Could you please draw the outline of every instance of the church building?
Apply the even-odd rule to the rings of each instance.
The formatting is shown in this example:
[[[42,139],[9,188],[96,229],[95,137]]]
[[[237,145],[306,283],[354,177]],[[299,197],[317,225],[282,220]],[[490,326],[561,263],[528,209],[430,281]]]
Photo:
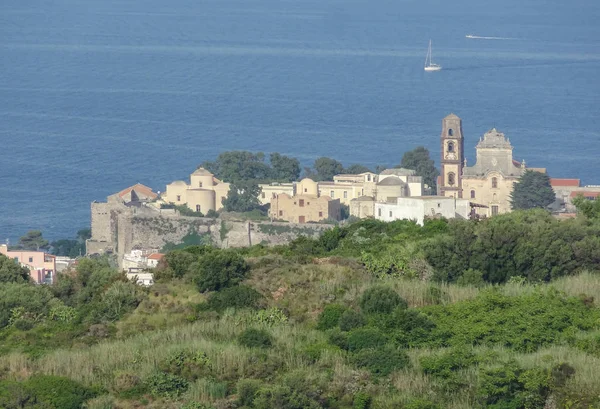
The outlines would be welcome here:
[[[438,185],[438,195],[468,199],[474,206],[475,211],[478,215],[487,217],[511,211],[510,196],[514,184],[525,171],[525,162],[514,161],[512,153],[513,148],[509,140],[505,135],[494,128],[484,134],[476,146],[476,163],[472,166],[467,166],[467,161],[464,155],[464,142],[461,119],[453,113],[442,119],[441,148],[441,172]]]

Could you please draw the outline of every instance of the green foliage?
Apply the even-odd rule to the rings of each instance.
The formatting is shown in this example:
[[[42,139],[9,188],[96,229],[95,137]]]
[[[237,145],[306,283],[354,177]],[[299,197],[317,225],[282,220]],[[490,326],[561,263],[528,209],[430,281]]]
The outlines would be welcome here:
[[[328,304],[323,310],[319,316],[317,324],[317,328],[323,330],[329,329],[333,328],[337,326],[342,316],[347,309],[346,307],[340,304]]]
[[[281,182],[290,182],[298,180],[301,170],[300,166],[300,162],[295,158],[291,158],[277,153],[272,153],[270,156],[270,163],[272,168],[271,175],[272,179]]]
[[[350,332],[348,336],[348,349],[351,351],[356,351],[368,348],[375,348],[383,346],[387,341],[386,337],[379,329],[375,328],[362,328],[356,329]]]
[[[20,266],[16,261],[5,256],[0,253],[0,283],[24,283],[29,282],[30,278],[30,274],[27,268]]]
[[[270,348],[273,343],[273,339],[270,333],[264,330],[260,329],[253,328],[249,328],[241,333],[238,338],[238,342],[243,346],[250,348]]]
[[[360,306],[363,312],[367,314],[380,313],[391,313],[396,307],[400,306],[407,307],[407,303],[392,289],[388,287],[378,286],[367,289],[362,295],[360,301]]]
[[[426,399],[412,399],[405,405],[405,409],[441,409],[440,406]]]
[[[464,344],[471,345],[500,345],[518,351],[532,352],[541,347],[554,343],[575,331],[596,328],[600,313],[597,309],[590,308],[581,298],[564,296],[554,290],[542,291],[511,297],[492,290],[484,292],[477,298],[452,304],[426,307],[422,309],[436,325],[432,335],[432,344],[441,346],[452,345],[459,347]],[[431,341],[423,341],[427,344]]]
[[[178,211],[181,216],[194,217],[204,217],[204,215],[202,212],[198,212],[191,209],[186,205],[175,205],[174,208]]]
[[[364,392],[358,392],[354,395],[353,402],[353,409],[367,409],[371,408],[371,405],[373,400],[371,396]]]
[[[442,353],[423,357],[419,361],[424,373],[443,379],[447,379],[455,376],[456,371],[467,368],[478,363],[478,360],[475,354],[466,347],[457,347]]]
[[[219,213],[216,211],[212,209],[209,209],[205,216],[208,218],[212,218],[214,219],[219,217]]]
[[[19,238],[18,248],[26,250],[33,250],[38,251],[47,249],[49,246],[49,242],[43,238],[41,231],[35,230],[31,230],[26,233],[26,235]]]
[[[385,346],[373,349],[365,349],[361,350],[352,356],[352,361],[357,367],[366,369],[376,376],[386,376],[393,372],[404,368],[409,365],[409,358],[405,351],[401,350],[389,345],[385,345]]]
[[[550,179],[547,174],[535,171],[527,170],[521,176],[518,181],[514,186],[510,198],[512,210],[522,209],[545,208],[554,202],[556,198],[555,194],[550,183]]]
[[[116,281],[104,292],[100,306],[101,315],[104,320],[115,321],[122,317],[125,314],[135,309],[138,305],[145,297],[143,292],[140,287],[130,282]]]
[[[339,320],[339,326],[342,331],[348,331],[365,326],[367,324],[367,320],[363,314],[359,312],[352,310],[346,310],[342,315]]]
[[[179,376],[164,372],[157,372],[150,375],[145,381],[147,387],[151,394],[157,397],[166,397],[170,398],[177,397],[183,393],[188,389],[189,384],[187,380]]]
[[[221,291],[211,294],[208,300],[208,307],[216,311],[222,311],[228,308],[234,308],[238,309],[245,308],[257,308],[262,297],[260,293],[251,287],[240,285],[221,290]]]
[[[12,318],[13,322],[19,319],[26,319],[35,322],[41,319],[47,315],[49,303],[53,297],[51,292],[47,287],[30,284],[4,283],[6,284],[0,284],[0,328],[7,326]]]
[[[434,280],[446,282],[456,282],[465,272],[468,276],[461,280],[461,284],[476,284],[480,281],[477,273],[481,271],[483,282],[504,283],[514,276],[522,276],[531,281],[548,281],[554,278],[572,274],[582,269],[594,269],[600,259],[600,225],[583,223],[579,220],[558,221],[547,212],[540,210],[533,211],[518,211],[477,222],[454,220],[448,223],[448,233],[427,240],[422,245],[425,258],[434,269]]]
[[[261,380],[251,379],[242,379],[237,382],[236,389],[238,398],[237,401],[240,406],[252,407],[254,399],[256,395],[262,384]]]
[[[232,212],[249,212],[259,208],[261,204],[258,198],[261,192],[261,188],[255,182],[237,182],[231,185],[226,198],[222,199],[222,203],[225,211]]]
[[[191,269],[194,281],[200,292],[211,291],[216,291],[228,287],[234,286],[247,277],[250,270],[249,266],[242,256],[234,252],[228,251],[219,251],[201,258]]]
[[[587,199],[581,193],[571,201],[576,207],[578,212],[582,214],[586,217],[590,219],[595,220],[600,219],[600,199],[591,200]]]
[[[258,390],[253,401],[253,408],[258,409],[320,409],[322,406],[317,402],[299,391],[293,389],[288,386],[280,385],[275,385],[273,386],[265,387]]]
[[[71,239],[64,239],[55,241],[50,244],[52,250],[52,254],[59,256],[67,256],[71,258],[74,258],[82,256],[86,254],[86,240],[91,238],[91,229],[82,229],[77,232],[77,238],[73,240]]]
[[[343,173],[348,174],[359,174],[368,172],[372,172],[370,169],[363,165],[359,164],[353,164],[344,169]]]
[[[401,163],[398,167],[415,170],[417,175],[422,176],[424,184],[428,185],[434,194],[436,192],[437,178],[440,174],[438,169],[435,166],[435,162],[430,157],[428,149],[420,145],[411,151],[405,152],[402,158]]]
[[[342,164],[336,160],[329,158],[325,157],[321,157],[316,159],[314,163],[314,169],[316,173],[314,176],[316,181],[324,181],[333,180],[333,176],[337,175],[342,173],[344,169]]]
[[[185,250],[174,250],[165,254],[165,258],[166,264],[171,271],[173,277],[180,278],[184,276],[189,270],[191,265],[198,260],[197,256]]]
[[[32,409],[79,409],[87,399],[92,398],[95,394],[93,391],[68,378],[46,375],[35,375],[22,382],[4,381],[0,382],[0,406],[4,409],[19,409],[23,408]]]
[[[172,374],[186,379],[192,381],[209,374],[212,367],[211,361],[205,353],[198,351],[191,351],[186,349],[182,349],[171,354],[167,357],[166,361],[161,364],[160,368],[163,372]]]
[[[213,173],[218,178],[229,183],[236,183],[251,180],[265,180],[269,179],[271,171],[268,165],[264,163],[265,156],[263,152],[253,153],[246,151],[231,151],[220,153],[215,162],[204,162],[201,166]]]

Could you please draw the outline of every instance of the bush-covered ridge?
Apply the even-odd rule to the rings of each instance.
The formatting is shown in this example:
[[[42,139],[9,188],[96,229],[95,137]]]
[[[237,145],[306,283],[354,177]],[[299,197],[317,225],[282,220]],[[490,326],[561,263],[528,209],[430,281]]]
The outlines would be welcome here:
[[[382,223],[368,220],[330,230],[317,240],[302,238],[285,247],[220,250],[205,246],[193,246],[170,252],[155,273],[156,284],[147,290],[131,284],[105,259],[81,260],[76,269],[48,288],[26,283],[11,260],[0,260],[6,274],[0,274],[0,407],[42,409],[65,407],[110,408],[341,408],[594,408],[600,406],[600,276],[595,271],[598,267],[597,222],[587,219],[559,222],[535,211],[516,213],[481,222],[431,220],[423,228],[409,222]]]

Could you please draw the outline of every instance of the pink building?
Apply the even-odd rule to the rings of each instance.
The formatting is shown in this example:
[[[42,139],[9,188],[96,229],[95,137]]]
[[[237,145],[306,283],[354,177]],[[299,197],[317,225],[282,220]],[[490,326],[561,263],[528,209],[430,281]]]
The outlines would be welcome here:
[[[26,268],[30,271],[30,275],[33,281],[39,284],[50,284],[54,282],[56,271],[56,257],[41,251],[15,250],[8,250],[7,245],[3,244],[0,247],[0,254],[2,254],[17,261],[20,265]]]

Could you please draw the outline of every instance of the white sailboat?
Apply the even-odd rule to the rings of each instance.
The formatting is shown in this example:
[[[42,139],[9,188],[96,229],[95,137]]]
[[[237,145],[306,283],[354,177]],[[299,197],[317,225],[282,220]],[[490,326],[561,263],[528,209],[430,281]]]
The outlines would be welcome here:
[[[438,71],[442,69],[443,68],[439,65],[432,62],[432,49],[431,44],[432,44],[431,40],[430,40],[424,68],[425,71]]]

